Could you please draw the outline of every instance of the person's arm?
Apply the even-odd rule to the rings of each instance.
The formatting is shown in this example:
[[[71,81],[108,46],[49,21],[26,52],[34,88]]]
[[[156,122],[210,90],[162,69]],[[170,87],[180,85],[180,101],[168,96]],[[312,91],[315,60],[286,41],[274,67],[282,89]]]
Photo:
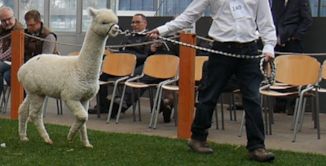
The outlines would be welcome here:
[[[296,32],[293,36],[292,38],[295,39],[299,40],[303,40],[304,36],[304,35],[311,26],[313,21],[312,18],[310,4],[309,0],[301,0],[299,4],[300,6],[299,5],[300,20],[300,24]]]
[[[56,43],[55,45],[56,40],[55,36],[52,34],[50,34],[46,36],[45,39],[46,41],[43,42],[42,51],[43,54],[53,54],[55,47]]]
[[[209,6],[209,1],[211,0],[194,0],[185,10],[185,11],[173,20],[169,22],[164,25],[157,28],[158,31],[160,35],[164,36],[170,33],[171,32],[175,32],[182,29],[186,28],[190,26],[199,19]]]
[[[257,19],[256,17],[258,29],[262,40],[264,45],[263,50],[264,55],[265,54],[267,62],[273,59],[274,57],[274,48],[276,44],[277,41],[276,32],[272,17],[268,0],[259,0],[258,4]]]

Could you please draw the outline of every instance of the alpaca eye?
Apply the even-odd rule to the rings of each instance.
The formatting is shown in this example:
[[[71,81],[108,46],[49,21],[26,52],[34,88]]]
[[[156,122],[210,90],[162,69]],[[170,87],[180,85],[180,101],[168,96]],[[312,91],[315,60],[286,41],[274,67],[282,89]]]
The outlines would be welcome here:
[[[110,24],[109,23],[105,22],[102,22],[102,25]]]

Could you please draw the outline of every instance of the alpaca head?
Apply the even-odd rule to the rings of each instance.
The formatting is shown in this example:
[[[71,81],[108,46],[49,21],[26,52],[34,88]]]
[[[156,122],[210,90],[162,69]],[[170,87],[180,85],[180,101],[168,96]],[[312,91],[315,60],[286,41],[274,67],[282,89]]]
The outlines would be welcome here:
[[[89,8],[90,17],[91,15],[93,18],[90,28],[98,35],[102,36],[106,36],[108,35],[113,37],[117,36],[119,30],[119,26],[117,25],[118,21],[118,19],[114,12],[112,10],[108,9],[101,9],[97,10],[92,8]]]

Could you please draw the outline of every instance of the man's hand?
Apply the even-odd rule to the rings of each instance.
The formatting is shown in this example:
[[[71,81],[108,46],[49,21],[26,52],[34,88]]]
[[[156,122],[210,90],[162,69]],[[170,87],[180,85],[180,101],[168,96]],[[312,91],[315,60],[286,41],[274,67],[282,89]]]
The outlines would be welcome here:
[[[274,55],[270,53],[266,52],[262,54],[266,55],[265,56],[265,62],[272,62],[274,59]]]
[[[147,33],[147,37],[151,39],[157,39],[159,35],[159,31],[156,29],[154,29],[148,32]]]

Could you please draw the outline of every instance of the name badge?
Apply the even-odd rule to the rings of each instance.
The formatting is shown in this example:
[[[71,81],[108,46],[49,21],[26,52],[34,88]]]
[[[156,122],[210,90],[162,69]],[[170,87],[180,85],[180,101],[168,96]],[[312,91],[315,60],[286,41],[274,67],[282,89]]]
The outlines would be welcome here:
[[[245,8],[244,2],[241,0],[234,0],[236,1],[231,1],[229,5],[230,5],[230,9],[234,19],[239,19],[245,17],[247,14],[247,12]]]

